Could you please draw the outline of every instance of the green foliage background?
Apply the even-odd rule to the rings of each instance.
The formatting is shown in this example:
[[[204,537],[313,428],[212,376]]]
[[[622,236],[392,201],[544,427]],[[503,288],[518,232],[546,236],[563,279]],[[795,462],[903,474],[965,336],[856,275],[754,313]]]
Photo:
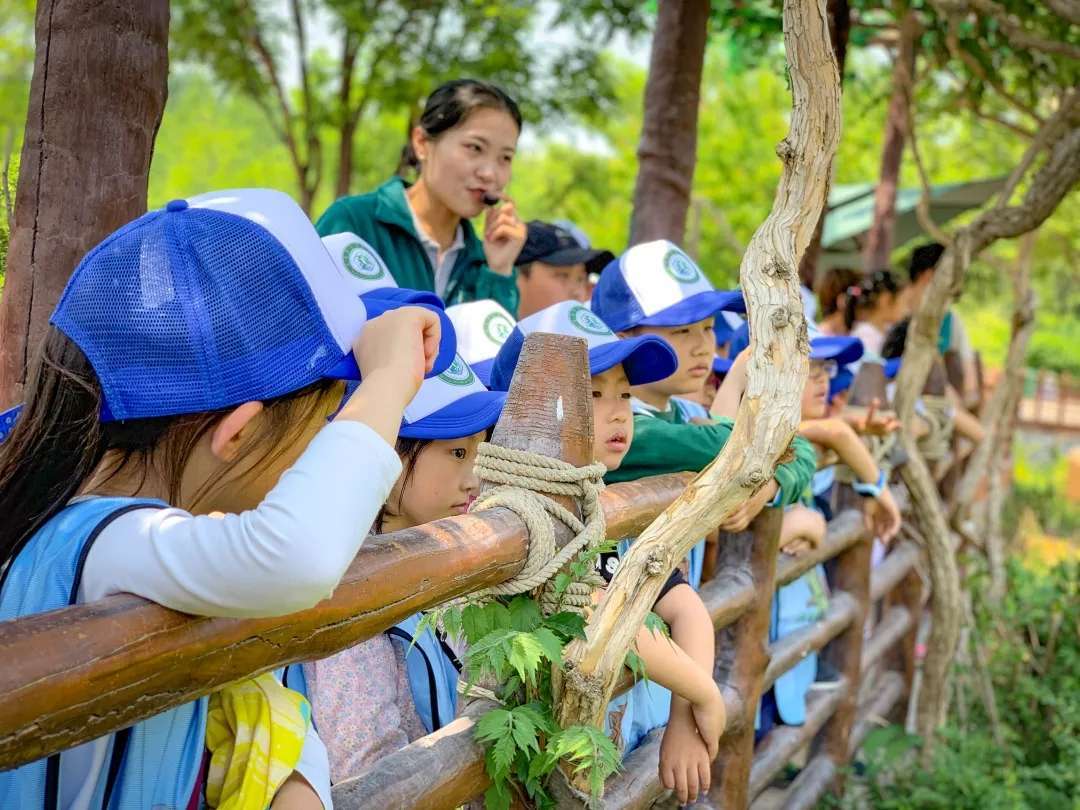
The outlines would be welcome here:
[[[1011,560],[1008,589],[1003,605],[989,605],[980,599],[987,586],[984,574],[975,566],[970,589],[975,598],[975,623],[970,631],[988,651],[988,668],[1001,720],[1001,745],[995,740],[970,669],[961,664],[955,675],[956,688],[969,708],[967,722],[951,721],[928,768],[914,766],[919,741],[894,725],[872,733],[864,749],[864,761],[856,768],[845,799],[828,799],[822,804],[825,808],[892,810],[1040,810],[1076,808],[1080,799],[1080,631],[1080,567],[1074,562],[1061,564],[1044,575],[1036,573]]]

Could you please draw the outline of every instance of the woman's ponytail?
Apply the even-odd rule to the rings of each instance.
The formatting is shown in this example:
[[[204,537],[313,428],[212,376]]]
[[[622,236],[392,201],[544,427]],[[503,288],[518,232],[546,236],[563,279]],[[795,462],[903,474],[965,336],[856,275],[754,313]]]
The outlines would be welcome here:
[[[850,332],[854,325],[857,315],[857,309],[865,289],[860,285],[853,285],[848,287],[844,294],[845,299],[844,306],[844,322],[846,331]]]
[[[15,556],[30,536],[65,505],[102,460],[106,447],[98,417],[101,401],[100,386],[89,363],[77,346],[55,328],[51,328],[30,378],[26,402],[8,439],[0,448],[0,558],[0,570]]]

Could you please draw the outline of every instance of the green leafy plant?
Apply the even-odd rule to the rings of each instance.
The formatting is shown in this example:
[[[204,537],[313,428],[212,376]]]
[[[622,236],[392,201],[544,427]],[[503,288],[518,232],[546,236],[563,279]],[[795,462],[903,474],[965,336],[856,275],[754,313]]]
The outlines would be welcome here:
[[[920,768],[915,754],[922,742],[896,725],[877,730],[868,737],[843,799],[827,798],[823,805],[830,808],[892,810],[1034,810],[1075,807],[1080,792],[1080,616],[1080,565],[1065,562],[1044,573],[1026,569],[1015,559],[1010,561],[1008,591],[1002,604],[983,603],[980,596],[986,592],[986,573],[974,562],[967,584],[975,600],[975,623],[970,632],[985,646],[999,717],[997,736],[965,666],[958,668],[953,686],[969,708],[964,721],[956,711],[940,736],[928,768]]]
[[[478,718],[474,736],[485,748],[485,769],[493,784],[484,795],[488,810],[509,809],[513,798],[511,783],[515,781],[538,809],[556,806],[545,784],[561,760],[577,774],[586,774],[593,800],[600,796],[605,780],[620,768],[621,756],[613,741],[600,729],[589,726],[560,727],[554,716],[552,671],[563,667],[565,645],[585,637],[585,617],[558,604],[556,611],[545,617],[536,598],[522,594],[512,598],[444,607],[425,616],[420,628],[440,625],[449,636],[464,640],[467,645],[462,672],[469,686],[480,684],[491,689],[500,705]],[[553,580],[556,602],[566,595],[572,583],[588,580],[600,552],[613,549],[610,544],[581,554]],[[644,663],[634,651],[628,652],[627,665],[636,678],[646,678]],[[644,625],[653,632],[668,635],[668,628],[660,617],[650,613]]]

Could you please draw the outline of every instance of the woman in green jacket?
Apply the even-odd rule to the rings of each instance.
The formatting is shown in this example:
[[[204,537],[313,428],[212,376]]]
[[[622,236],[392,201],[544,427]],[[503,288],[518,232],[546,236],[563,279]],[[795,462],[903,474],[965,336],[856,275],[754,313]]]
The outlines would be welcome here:
[[[523,119],[514,100],[495,85],[465,78],[445,83],[432,93],[407,147],[407,157],[419,170],[419,179],[410,186],[396,176],[368,194],[342,198],[333,203],[315,225],[322,236],[351,231],[370,243],[383,258],[399,286],[435,292],[449,305],[491,298],[514,314],[519,300],[513,265],[526,239],[526,227],[517,215],[513,201],[503,192],[511,178],[511,167]],[[469,222],[487,209],[482,241]],[[360,265],[350,271],[363,274],[367,269]]]

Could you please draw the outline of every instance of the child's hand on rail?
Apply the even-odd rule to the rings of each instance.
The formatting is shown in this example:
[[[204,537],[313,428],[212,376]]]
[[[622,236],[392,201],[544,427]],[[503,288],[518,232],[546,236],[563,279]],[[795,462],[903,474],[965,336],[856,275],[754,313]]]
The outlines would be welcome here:
[[[698,732],[704,742],[708,752],[710,761],[715,759],[719,750],[719,740],[726,728],[726,708],[719,688],[714,682],[708,700],[702,703],[692,704],[691,709]]]
[[[776,480],[772,479],[753,495],[741,504],[736,511],[720,524],[720,529],[729,532],[740,532],[745,530],[750,523],[775,496],[779,488]]]
[[[701,794],[709,791],[711,784],[711,758],[707,747],[699,734],[689,703],[673,695],[670,716],[662,738],[659,760],[659,776],[664,787],[673,791],[681,804],[692,802]]]

